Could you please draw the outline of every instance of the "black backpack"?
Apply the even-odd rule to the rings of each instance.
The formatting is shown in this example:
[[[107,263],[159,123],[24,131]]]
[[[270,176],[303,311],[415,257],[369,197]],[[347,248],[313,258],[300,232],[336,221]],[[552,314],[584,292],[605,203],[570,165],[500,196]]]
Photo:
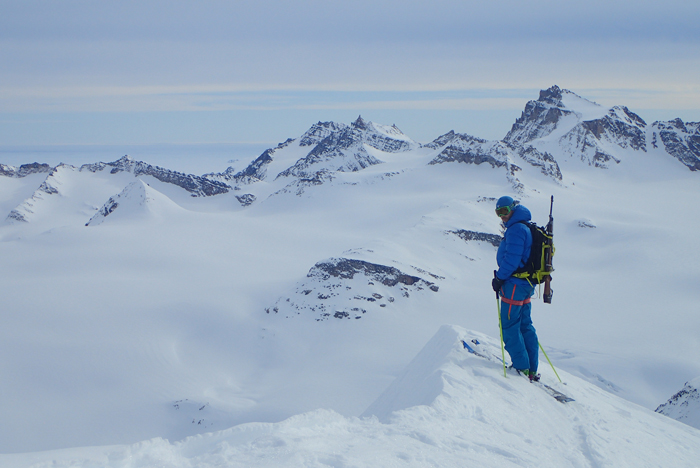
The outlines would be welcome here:
[[[553,270],[551,266],[547,266],[545,260],[548,249],[551,249],[551,256],[553,256],[555,251],[553,244],[553,235],[548,233],[546,229],[535,224],[536,223],[522,221],[521,223],[527,226],[530,230],[532,237],[532,245],[529,257],[526,263],[515,271],[512,276],[526,280],[533,285],[543,283],[546,277],[550,275]]]

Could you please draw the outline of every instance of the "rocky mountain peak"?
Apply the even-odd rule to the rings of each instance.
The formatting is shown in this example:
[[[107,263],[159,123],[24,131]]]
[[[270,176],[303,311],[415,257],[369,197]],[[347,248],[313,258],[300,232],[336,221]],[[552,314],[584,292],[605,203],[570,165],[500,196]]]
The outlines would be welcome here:
[[[571,115],[573,111],[566,109],[562,102],[562,91],[556,86],[540,92],[540,98],[536,101],[529,101],[526,105],[521,115],[516,121],[509,132],[504,139],[507,143],[517,146],[525,144],[531,141],[548,135],[556,128],[559,121],[565,116]]]
[[[306,146],[312,146],[316,145],[333,133],[343,130],[347,125],[330,121],[324,122],[319,121],[317,124],[312,125],[310,129],[302,135],[299,145],[303,147]]]
[[[540,91],[538,101],[542,102],[559,107],[563,107],[562,100],[562,90],[556,84],[548,89]]]
[[[356,128],[363,130],[367,129],[367,123],[360,115],[351,125]]]
[[[36,163],[24,164],[18,168],[13,166],[9,166],[4,164],[0,164],[0,175],[8,177],[22,178],[35,173],[51,173],[52,167],[47,164],[42,164],[35,162]]]
[[[655,411],[699,429],[700,429],[700,376],[692,381],[686,382],[684,388],[674,395],[665,403],[659,406]]]
[[[652,136],[651,145],[655,148],[663,147],[666,152],[677,159],[692,171],[700,171],[700,122],[683,122],[679,117],[673,120],[665,122],[654,122],[651,127],[652,129]]]

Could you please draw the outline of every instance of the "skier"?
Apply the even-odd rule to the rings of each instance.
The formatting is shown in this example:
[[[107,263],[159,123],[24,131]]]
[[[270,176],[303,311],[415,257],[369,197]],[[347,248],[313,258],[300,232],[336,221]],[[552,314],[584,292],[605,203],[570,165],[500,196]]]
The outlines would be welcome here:
[[[506,228],[503,239],[500,244],[497,253],[498,270],[494,272],[492,287],[501,298],[501,322],[503,339],[505,347],[511,358],[512,366],[521,373],[525,374],[532,380],[539,380],[538,371],[538,338],[531,317],[531,297],[535,288],[527,280],[512,276],[515,271],[526,263],[529,257],[532,244],[532,235],[529,228],[525,223],[531,220],[531,212],[507,195],[498,199],[496,206],[496,214],[500,217]]]

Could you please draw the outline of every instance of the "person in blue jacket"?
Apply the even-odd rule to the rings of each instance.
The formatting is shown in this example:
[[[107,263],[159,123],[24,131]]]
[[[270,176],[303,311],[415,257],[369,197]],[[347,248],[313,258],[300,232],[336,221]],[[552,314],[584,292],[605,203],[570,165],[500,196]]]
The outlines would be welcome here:
[[[498,269],[494,275],[492,286],[501,299],[501,320],[504,346],[510,356],[513,367],[533,380],[538,380],[538,338],[531,317],[531,298],[535,287],[526,280],[512,276],[515,271],[526,263],[529,257],[532,244],[532,235],[529,228],[525,223],[531,220],[531,212],[507,195],[498,199],[496,206],[496,214],[500,217],[506,228],[503,239],[498,247],[497,256]]]

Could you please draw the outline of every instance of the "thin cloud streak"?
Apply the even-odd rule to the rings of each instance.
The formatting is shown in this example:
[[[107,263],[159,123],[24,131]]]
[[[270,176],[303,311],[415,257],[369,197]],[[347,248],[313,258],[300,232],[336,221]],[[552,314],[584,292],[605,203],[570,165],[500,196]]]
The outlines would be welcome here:
[[[235,113],[236,129],[254,113],[261,113],[281,129],[280,118],[326,120],[334,116],[373,111],[381,116],[410,115],[414,128],[430,125],[426,121],[487,111],[502,119],[502,109],[518,115],[527,101],[536,98],[539,90],[556,84],[606,106],[625,105],[633,109],[697,110],[700,119],[700,29],[696,25],[700,3],[674,0],[668,2],[595,0],[571,3],[549,0],[499,0],[491,2],[440,0],[410,4],[397,0],[359,0],[352,2],[311,0],[301,3],[277,0],[189,1],[171,0],[113,1],[65,0],[61,2],[0,0],[0,64],[0,119],[17,122],[7,131],[15,140],[60,134],[58,127],[30,127],[29,120],[44,121],[41,114],[86,114],[123,114],[161,113],[151,124],[153,133],[171,137],[167,127],[180,125],[190,141],[212,141],[225,135],[206,134],[218,112]],[[74,132],[72,143],[82,137],[81,130],[61,126],[61,132]],[[128,139],[134,129],[125,123],[120,139]],[[183,117],[179,123],[164,117],[169,111]],[[105,139],[107,131],[89,126],[91,132]],[[493,127],[505,128],[503,119]]]
[[[247,87],[229,86],[194,86],[190,88],[178,86],[174,87],[126,87],[11,89],[0,89],[0,105],[4,111],[25,113],[36,112],[194,112],[236,110],[274,111],[279,110],[374,110],[378,109],[453,110],[521,109],[528,100],[537,98],[538,86],[529,89],[515,88],[419,90],[401,91],[371,90],[359,91],[300,89],[269,86]],[[629,88],[621,89],[564,87],[603,105],[625,105],[631,108],[660,109],[700,109],[700,86],[669,89],[659,86],[655,88]],[[545,83],[546,87],[563,83]]]

